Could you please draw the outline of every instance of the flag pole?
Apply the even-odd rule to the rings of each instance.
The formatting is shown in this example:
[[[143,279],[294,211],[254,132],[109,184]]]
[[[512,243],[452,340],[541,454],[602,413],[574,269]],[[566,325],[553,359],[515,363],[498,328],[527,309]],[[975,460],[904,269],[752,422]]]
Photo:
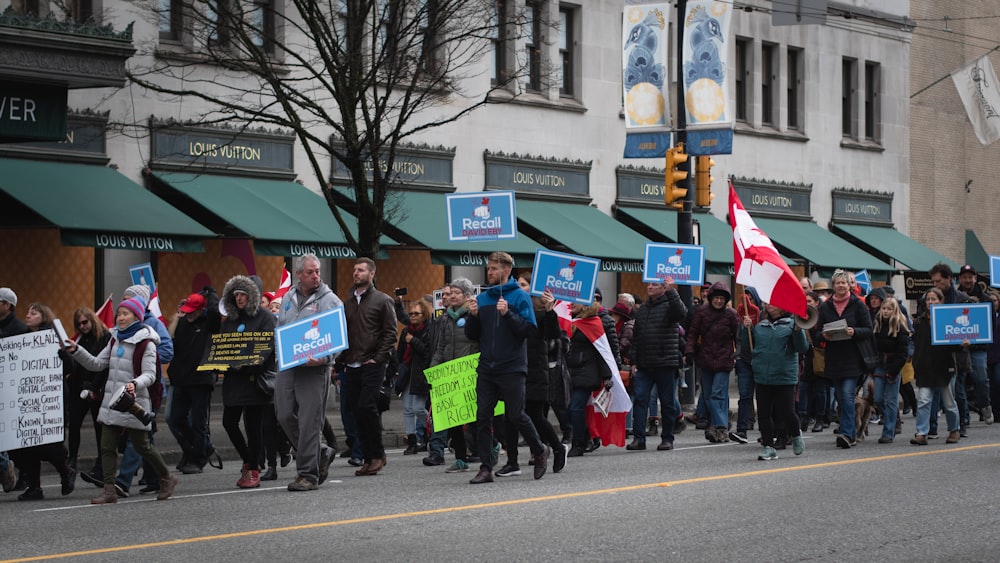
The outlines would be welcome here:
[[[749,300],[745,291],[742,296],[744,303],[744,307],[745,317],[749,319]],[[749,341],[751,350],[752,352],[754,345],[753,340],[751,327],[747,328],[748,336]]]

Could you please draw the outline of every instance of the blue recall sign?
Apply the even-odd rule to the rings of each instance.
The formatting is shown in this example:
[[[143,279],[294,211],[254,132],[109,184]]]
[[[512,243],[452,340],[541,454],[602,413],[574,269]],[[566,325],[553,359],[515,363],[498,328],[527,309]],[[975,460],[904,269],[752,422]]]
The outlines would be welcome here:
[[[991,307],[991,303],[965,303],[961,304],[938,304],[930,306],[930,315],[932,331],[932,345],[957,345],[968,339],[970,344],[987,344],[993,342],[993,331]]]
[[[278,369],[284,371],[306,363],[311,358],[324,358],[348,348],[346,322],[343,307],[338,307],[300,320],[294,323],[278,327],[275,332],[275,349],[278,355]]]
[[[700,285],[704,282],[705,264],[705,256],[704,247],[695,245],[685,245],[658,243],[646,243],[643,273],[643,282],[650,283],[664,283],[667,277],[672,277],[676,285]]]
[[[455,242],[466,241],[493,241],[517,238],[515,203],[514,192],[475,192],[473,193],[447,194],[446,199],[449,234],[449,241]]]
[[[542,249],[537,249],[534,261],[530,295],[541,296],[547,288],[556,299],[588,305],[592,304],[601,262],[597,259]]]

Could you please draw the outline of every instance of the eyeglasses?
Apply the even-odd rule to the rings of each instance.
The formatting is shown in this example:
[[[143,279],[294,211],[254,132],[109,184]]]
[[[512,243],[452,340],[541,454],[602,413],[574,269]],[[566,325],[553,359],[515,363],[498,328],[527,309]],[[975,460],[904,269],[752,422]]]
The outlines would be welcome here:
[[[83,319],[77,322],[77,326],[80,327],[90,324],[90,320],[88,319]]]
[[[422,316],[422,313],[418,312],[411,312],[407,314],[411,317],[418,316]]]

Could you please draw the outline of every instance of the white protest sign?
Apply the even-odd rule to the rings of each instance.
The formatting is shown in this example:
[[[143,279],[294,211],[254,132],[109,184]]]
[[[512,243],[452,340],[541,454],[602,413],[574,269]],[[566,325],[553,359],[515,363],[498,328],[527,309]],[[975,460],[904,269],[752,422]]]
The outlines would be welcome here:
[[[11,450],[63,441],[64,437],[63,376],[63,364],[58,355],[59,348],[58,339],[54,330],[47,330],[0,339],[0,451]]]

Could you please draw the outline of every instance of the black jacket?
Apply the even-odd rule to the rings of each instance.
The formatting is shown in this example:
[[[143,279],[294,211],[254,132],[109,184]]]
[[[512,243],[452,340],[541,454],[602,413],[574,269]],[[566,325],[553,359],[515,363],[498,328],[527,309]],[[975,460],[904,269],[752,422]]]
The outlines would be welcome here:
[[[226,319],[222,322],[220,332],[275,332],[276,320],[273,314],[260,308],[260,291],[250,278],[243,276],[235,276],[226,283],[222,298],[227,314]],[[227,370],[223,384],[223,406],[247,406],[269,404],[272,398],[259,390],[256,378],[266,370],[276,370],[273,339],[271,349],[263,354],[263,360],[260,364]],[[248,303],[245,309],[241,310],[237,308],[234,294],[236,290],[245,291],[248,295]]]
[[[197,367],[202,363],[212,335],[219,331],[221,320],[218,304],[219,298],[212,290],[206,297],[206,307],[193,322],[185,318],[178,321],[173,335],[174,357],[167,370],[171,385],[184,386],[202,385],[211,387],[215,382],[215,374],[210,371],[197,371]]]
[[[558,317],[554,311],[547,311],[543,308],[539,309],[535,308],[534,312],[539,331],[527,339],[527,360],[528,364],[525,400],[536,402],[549,402],[549,342],[560,337],[561,330],[558,323]]]
[[[405,351],[408,346],[412,349],[409,367],[409,394],[416,395],[429,395],[430,388],[423,371],[429,367],[433,351],[430,343],[432,334],[431,322],[423,324],[417,331],[411,331],[410,325],[401,330],[396,357],[398,364],[404,364]],[[408,343],[406,341],[406,336],[412,332],[414,338]]]
[[[657,298],[650,298],[639,308],[636,314],[631,352],[633,365],[640,369],[662,367],[680,367],[681,357],[679,346],[679,323],[684,320],[687,310],[676,290],[670,289]]]
[[[846,319],[848,327],[854,327],[854,336],[850,339],[835,341],[826,341],[820,332],[820,342],[826,342],[825,353],[825,378],[836,380],[860,377],[866,370],[857,342],[862,339],[871,338],[873,333],[870,314],[865,303],[855,295],[851,294],[842,315],[838,314],[832,297],[820,305],[817,326],[822,328],[826,324],[842,319]]]

